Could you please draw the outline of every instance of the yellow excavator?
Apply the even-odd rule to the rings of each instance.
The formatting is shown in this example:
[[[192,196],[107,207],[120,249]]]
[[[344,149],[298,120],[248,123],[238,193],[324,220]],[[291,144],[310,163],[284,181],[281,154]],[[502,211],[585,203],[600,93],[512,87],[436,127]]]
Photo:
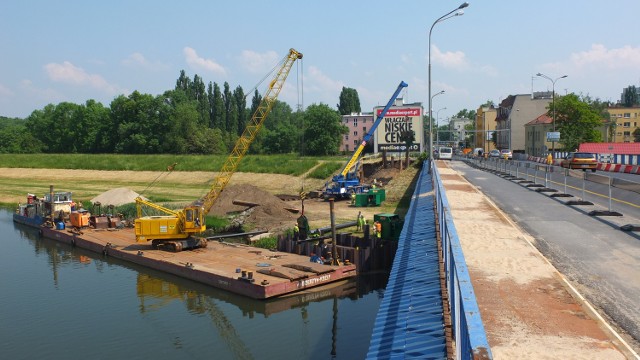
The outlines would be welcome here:
[[[268,88],[255,112],[238,139],[231,153],[226,160],[219,174],[214,180],[209,191],[204,197],[183,209],[173,210],[151,202],[140,197],[136,198],[137,216],[135,223],[136,242],[145,242],[152,241],[154,248],[162,248],[172,251],[205,247],[208,240],[192,236],[206,230],[204,218],[211,209],[214,203],[228,183],[262,126],[265,119],[271,110],[295,61],[304,57],[301,53],[292,48],[287,55],[282,59],[280,68],[269,84]],[[160,216],[143,216],[143,207],[149,207],[165,214]]]

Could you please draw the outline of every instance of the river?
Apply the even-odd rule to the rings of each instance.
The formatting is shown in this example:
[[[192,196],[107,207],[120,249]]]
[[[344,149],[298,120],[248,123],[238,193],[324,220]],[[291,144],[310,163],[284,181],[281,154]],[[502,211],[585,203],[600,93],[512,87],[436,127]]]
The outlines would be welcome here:
[[[313,359],[363,359],[366,355],[375,319],[389,274],[359,276],[356,280],[316,291],[267,301],[253,300],[180,278],[155,271],[39,237],[37,230],[13,223],[10,212],[0,209],[0,359]]]

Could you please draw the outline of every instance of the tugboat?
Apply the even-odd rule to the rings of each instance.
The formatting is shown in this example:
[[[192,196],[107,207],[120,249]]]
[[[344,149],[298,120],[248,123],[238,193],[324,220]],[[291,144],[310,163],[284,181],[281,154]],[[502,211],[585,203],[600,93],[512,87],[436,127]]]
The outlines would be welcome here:
[[[60,219],[64,227],[64,219],[68,217],[71,212],[75,210],[75,204],[72,199],[72,192],[53,192],[53,186],[50,186],[49,194],[45,194],[42,198],[38,198],[35,194],[27,194],[27,202],[24,204],[20,203],[13,216],[13,221],[19,223],[29,226],[38,228],[48,221],[56,221],[56,219]]]

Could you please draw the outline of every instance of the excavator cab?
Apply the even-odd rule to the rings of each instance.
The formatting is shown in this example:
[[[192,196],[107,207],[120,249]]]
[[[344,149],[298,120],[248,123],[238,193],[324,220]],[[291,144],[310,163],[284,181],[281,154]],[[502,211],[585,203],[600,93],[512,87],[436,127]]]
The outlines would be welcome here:
[[[205,231],[206,227],[204,221],[204,212],[202,208],[197,206],[188,206],[183,209],[184,217],[184,231],[187,233],[199,233]]]

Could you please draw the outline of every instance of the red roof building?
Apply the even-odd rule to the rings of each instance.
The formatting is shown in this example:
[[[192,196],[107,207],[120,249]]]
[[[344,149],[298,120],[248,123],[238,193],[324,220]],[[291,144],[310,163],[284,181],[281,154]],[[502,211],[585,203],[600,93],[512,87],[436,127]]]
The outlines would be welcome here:
[[[632,143],[584,143],[579,146],[579,152],[586,152],[598,154],[606,154],[629,155],[640,155],[640,143],[636,142]]]

